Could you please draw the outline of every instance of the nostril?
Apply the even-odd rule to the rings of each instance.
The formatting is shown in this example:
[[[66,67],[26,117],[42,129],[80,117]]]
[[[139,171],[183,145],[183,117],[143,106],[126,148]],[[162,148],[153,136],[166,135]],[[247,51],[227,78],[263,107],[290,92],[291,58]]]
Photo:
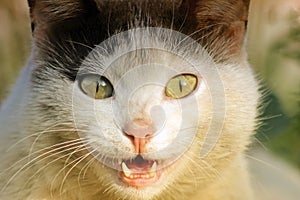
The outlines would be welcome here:
[[[148,135],[144,135],[143,137],[132,134],[131,132],[123,131],[124,135],[130,140],[134,147],[134,149],[137,154],[141,154],[144,153],[144,149],[147,143],[149,142],[150,138]]]
[[[139,154],[143,153],[146,145],[151,139],[152,135],[154,135],[155,131],[152,124],[142,123],[135,123],[137,122],[136,120],[127,125],[123,131],[123,134],[131,141],[134,146],[135,151],[138,155]]]
[[[132,135],[131,135],[125,131],[123,131],[123,133],[133,144],[134,142],[135,137]]]
[[[153,135],[149,133],[147,134],[133,134],[126,132],[128,131],[123,131],[123,134],[127,137],[132,140],[135,138],[149,138]]]

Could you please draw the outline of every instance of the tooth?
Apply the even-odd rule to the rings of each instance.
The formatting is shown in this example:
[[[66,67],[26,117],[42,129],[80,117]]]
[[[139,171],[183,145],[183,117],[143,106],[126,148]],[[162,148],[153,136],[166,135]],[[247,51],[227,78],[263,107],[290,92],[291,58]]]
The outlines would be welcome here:
[[[118,164],[121,164],[122,163],[122,159],[118,159]]]
[[[150,177],[154,177],[157,169],[157,162],[154,162],[149,172]]]
[[[127,166],[124,161],[123,163],[122,161],[122,168],[123,172],[126,177],[130,177],[131,175],[131,171]]]

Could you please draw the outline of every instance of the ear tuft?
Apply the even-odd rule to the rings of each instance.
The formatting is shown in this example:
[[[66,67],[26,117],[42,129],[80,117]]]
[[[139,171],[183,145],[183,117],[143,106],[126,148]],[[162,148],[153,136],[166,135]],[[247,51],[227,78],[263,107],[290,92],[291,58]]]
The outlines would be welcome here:
[[[194,30],[189,31],[191,32],[197,30],[196,38],[202,45],[206,47],[217,60],[221,61],[233,59],[237,57],[243,56],[244,52],[244,44],[245,36],[247,25],[249,5],[250,0],[187,0],[188,5],[188,18],[189,24],[193,24]]]
[[[67,21],[83,15],[97,10],[97,6],[93,4],[95,4],[94,0],[28,0],[28,4],[30,8],[30,13],[32,25],[33,27],[47,29],[47,27],[50,27],[55,24],[55,25],[63,23],[65,21]]]

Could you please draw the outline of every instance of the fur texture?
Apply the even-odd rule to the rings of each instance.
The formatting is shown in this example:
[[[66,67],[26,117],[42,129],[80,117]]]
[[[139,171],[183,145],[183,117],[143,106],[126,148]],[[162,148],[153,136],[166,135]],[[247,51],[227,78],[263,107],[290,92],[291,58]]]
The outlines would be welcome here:
[[[259,97],[258,84],[247,62],[243,44],[249,3],[245,1],[132,1],[51,1],[30,1],[33,29],[34,43],[32,56],[9,99],[2,105],[0,119],[1,134],[0,195],[1,199],[51,200],[146,199],[160,200],[183,199],[205,199],[209,200],[228,199],[253,199],[245,160],[243,153],[250,142],[256,126],[257,106]],[[120,164],[119,160],[134,159],[136,155],[135,147],[124,132],[128,124],[140,121],[150,123],[155,133],[147,143],[142,153],[144,159],[161,161],[160,167],[163,172],[160,182],[144,188],[137,188],[126,185],[119,177]],[[102,75],[110,80],[115,90],[115,96],[107,100],[96,100],[87,96],[80,90],[79,83],[81,75],[89,73]],[[176,75],[185,73],[193,74],[198,77],[198,87],[191,96],[177,100],[168,99],[164,94],[165,87],[170,79]],[[178,32],[174,30],[190,34],[191,38]],[[109,37],[113,32],[120,34]]]

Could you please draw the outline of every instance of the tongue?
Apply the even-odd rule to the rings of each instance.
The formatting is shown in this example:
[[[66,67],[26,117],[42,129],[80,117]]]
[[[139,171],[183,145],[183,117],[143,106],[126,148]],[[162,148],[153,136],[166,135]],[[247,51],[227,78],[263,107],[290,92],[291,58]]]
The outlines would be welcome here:
[[[156,161],[150,161],[144,160],[142,156],[138,155],[134,160],[128,161],[123,161],[122,166],[121,179],[122,179],[124,183],[128,184],[129,186],[138,187],[136,188],[144,187],[148,185],[150,185],[156,182],[160,176],[160,175],[157,171],[157,165]]]
[[[143,172],[146,173],[150,170],[154,163],[154,161],[150,161],[144,160],[142,156],[138,155],[135,159],[131,161],[127,161],[125,162],[127,166],[130,170],[134,170],[134,171],[139,173]]]

